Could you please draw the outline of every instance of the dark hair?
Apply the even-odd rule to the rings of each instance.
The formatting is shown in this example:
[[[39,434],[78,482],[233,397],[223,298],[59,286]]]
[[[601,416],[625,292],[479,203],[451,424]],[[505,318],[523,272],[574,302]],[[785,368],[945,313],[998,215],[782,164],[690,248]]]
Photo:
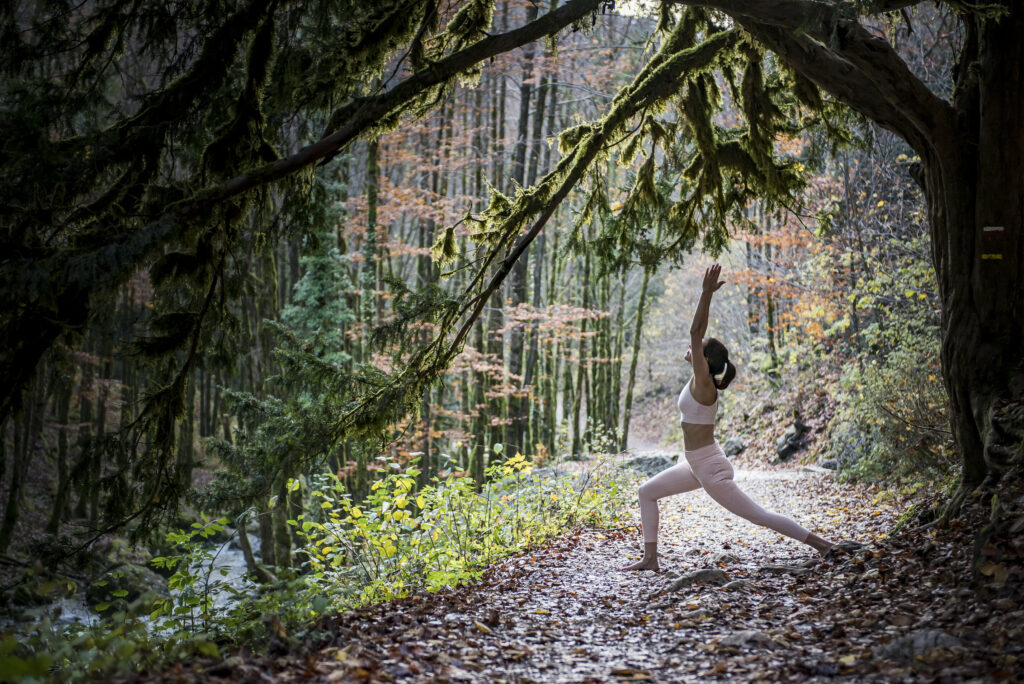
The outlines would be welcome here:
[[[717,389],[721,390],[726,388],[734,378],[736,374],[736,367],[728,360],[728,351],[724,344],[715,338],[708,338],[707,344],[704,350],[704,354],[708,362],[710,372],[712,376],[712,380]],[[714,376],[724,372],[721,382],[716,381]]]

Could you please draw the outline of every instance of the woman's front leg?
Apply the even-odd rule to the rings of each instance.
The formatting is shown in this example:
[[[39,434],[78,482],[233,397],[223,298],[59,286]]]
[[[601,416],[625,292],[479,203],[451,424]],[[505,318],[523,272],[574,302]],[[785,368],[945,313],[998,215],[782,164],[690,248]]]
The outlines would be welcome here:
[[[684,462],[663,471],[648,480],[640,486],[638,494],[644,543],[644,554],[640,561],[620,569],[622,570],[659,570],[657,546],[659,519],[658,500],[667,496],[697,489],[700,485],[690,468],[689,464]]]

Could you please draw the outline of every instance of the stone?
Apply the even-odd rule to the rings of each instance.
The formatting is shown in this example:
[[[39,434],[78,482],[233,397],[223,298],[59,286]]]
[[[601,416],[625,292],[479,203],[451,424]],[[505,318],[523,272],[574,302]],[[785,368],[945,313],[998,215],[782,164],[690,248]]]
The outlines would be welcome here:
[[[130,603],[145,593],[154,592],[161,594],[167,594],[167,586],[166,581],[163,577],[147,567],[133,564],[125,564],[105,574],[86,588],[86,602],[91,606],[105,602],[110,602],[115,599],[112,592],[122,590],[128,593],[120,598],[124,601]],[[102,585],[96,582],[105,582]]]
[[[755,630],[743,630],[734,633],[724,638],[719,642],[721,646],[740,647],[750,645],[771,649],[780,648],[782,645],[763,632]]]
[[[723,448],[727,456],[732,457],[741,453],[745,450],[746,446],[740,438],[736,437],[731,437],[727,439]]]
[[[5,599],[12,606],[31,608],[48,604],[63,597],[71,596],[77,587],[76,583],[63,579],[59,579],[46,574],[41,575],[30,570],[21,574],[19,580],[15,583],[13,588],[0,596],[0,606]]]
[[[806,465],[801,468],[802,472],[805,472],[823,475],[835,475],[835,469],[829,469],[816,465]]]
[[[729,582],[721,586],[721,590],[732,591],[744,591],[749,590],[752,586],[750,582],[746,580],[738,579]]]
[[[961,643],[959,639],[941,630],[933,629],[920,629],[909,633],[875,649],[874,653],[875,657],[902,660],[912,660],[924,655],[933,650],[959,647]]]
[[[696,584],[703,585],[721,586],[727,583],[730,579],[726,573],[719,569],[707,568],[685,574],[676,579],[665,587],[665,591],[672,592],[678,591]]]
[[[838,470],[839,465],[838,460],[834,459],[824,459],[819,463],[819,467],[833,471]]]
[[[737,563],[741,560],[734,555],[725,551],[721,551],[707,557],[707,564],[712,565]]]
[[[639,456],[625,462],[622,467],[630,468],[650,477],[655,475],[666,469],[676,465],[677,458],[673,457],[657,455],[658,456]]]
[[[1008,598],[1000,598],[993,601],[993,607],[999,610],[1004,612],[1008,611],[1012,611],[1016,606],[1016,602],[1012,599]]]
[[[10,598],[11,604],[22,607],[33,607],[43,605],[49,602],[51,599],[40,592],[35,586],[31,586],[27,584],[18,584],[11,593]]]
[[[808,427],[798,419],[791,424],[777,442],[776,448],[779,461],[785,461],[797,451],[804,447],[801,437],[808,429]]]

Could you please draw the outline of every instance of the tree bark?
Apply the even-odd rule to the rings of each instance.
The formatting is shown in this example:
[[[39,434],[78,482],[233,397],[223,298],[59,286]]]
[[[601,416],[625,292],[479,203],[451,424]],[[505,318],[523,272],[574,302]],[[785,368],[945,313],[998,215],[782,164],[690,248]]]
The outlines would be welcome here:
[[[632,348],[625,400],[625,408],[622,423],[620,451],[626,452],[627,448],[636,372],[643,327],[647,292],[650,275],[653,269],[649,267],[645,267],[638,301]]]
[[[39,409],[31,401],[18,420],[13,421],[13,428],[15,432],[14,447],[13,451],[14,461],[11,465],[11,477],[6,504],[0,529],[0,554],[6,553],[8,547],[12,539],[15,528],[21,512],[21,502],[24,489],[24,481],[32,446],[36,438],[32,433],[33,413]]]
[[[58,435],[57,454],[58,483],[50,516],[45,528],[47,534],[57,534],[67,505],[69,489],[68,444],[69,419],[72,390],[70,384],[62,383],[58,390],[57,409]]]
[[[583,437],[580,422],[581,412],[585,391],[588,319],[584,318],[581,323],[577,373],[575,385],[571,422],[571,454],[575,456],[582,453],[583,443]],[[589,299],[590,279],[590,255],[588,251],[584,256],[584,266],[582,276],[582,308],[587,309],[590,305]]]
[[[1024,189],[1024,92],[1008,85],[1024,83],[1024,6],[1017,2],[1007,4],[1012,13],[998,21],[971,17],[957,81],[958,134],[951,138],[934,140],[935,153],[922,153],[923,180],[932,234],[932,247],[942,305],[942,365],[950,401],[952,430],[963,457],[962,483],[949,506],[954,514],[966,496],[980,485],[994,483],[1020,455],[1007,442],[1008,434],[1023,427],[1004,424],[1007,406],[1024,404]]]
[[[244,559],[246,563],[247,573],[255,577],[257,582],[266,583],[275,580],[274,576],[257,562],[247,532],[245,522],[239,521],[238,526],[239,544],[242,550]]]

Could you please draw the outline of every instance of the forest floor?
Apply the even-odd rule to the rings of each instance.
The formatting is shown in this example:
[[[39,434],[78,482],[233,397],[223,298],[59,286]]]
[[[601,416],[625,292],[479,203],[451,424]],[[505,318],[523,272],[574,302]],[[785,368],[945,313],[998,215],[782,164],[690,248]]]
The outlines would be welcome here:
[[[641,551],[637,528],[577,531],[494,565],[480,582],[430,595],[419,595],[321,619],[325,639],[317,643],[284,645],[272,656],[252,656],[240,648],[224,660],[183,664],[157,677],[161,681],[495,682],[728,681],[1024,681],[1024,541],[1024,497],[1019,489],[999,493],[1001,527],[979,546],[971,545],[993,508],[982,497],[969,501],[959,522],[891,532],[906,503],[880,497],[877,489],[835,483],[833,476],[788,469],[737,472],[737,482],[756,500],[830,538],[864,542],[862,550],[823,561],[807,547],[730,515],[700,491],[661,500],[663,565],[657,574],[618,571]]]

